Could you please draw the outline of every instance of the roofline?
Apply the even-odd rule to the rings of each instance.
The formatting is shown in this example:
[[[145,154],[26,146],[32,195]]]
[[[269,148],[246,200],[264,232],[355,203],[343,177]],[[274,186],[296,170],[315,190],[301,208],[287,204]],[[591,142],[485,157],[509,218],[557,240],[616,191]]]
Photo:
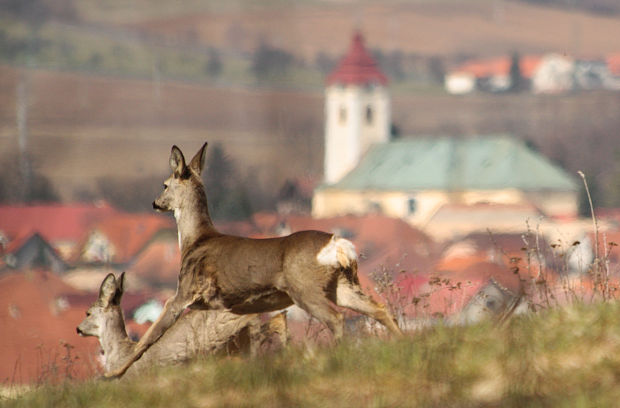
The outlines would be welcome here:
[[[372,144],[359,161],[358,165],[363,161],[370,151],[378,146],[383,146],[389,144],[400,144],[415,143],[421,141],[455,140],[506,139],[521,146],[534,154],[542,156],[551,166],[565,173],[573,186],[569,189],[557,188],[546,187],[548,188],[533,189],[516,187],[507,187],[504,189],[512,189],[520,191],[533,192],[579,192],[579,184],[576,177],[570,174],[567,170],[553,162],[547,156],[528,147],[525,140],[518,137],[511,133],[503,132],[505,133],[495,133],[472,135],[471,136],[465,135],[452,136],[448,135],[415,135],[403,136],[395,140],[391,140],[386,143],[378,143]],[[476,190],[481,191],[485,191],[501,189],[501,187],[495,188],[471,188],[464,190],[456,190],[448,188],[424,188],[412,189],[408,191],[427,191],[431,190],[456,192]],[[314,191],[321,191],[330,189],[336,186],[357,168],[357,164],[353,169],[342,177],[335,184],[322,184],[316,187]],[[371,189],[367,188],[359,189],[340,189],[344,191],[371,191],[384,192],[388,191],[401,192],[406,190],[400,189],[386,189],[374,187]]]
[[[383,193],[389,192],[408,193],[412,194],[430,191],[447,192],[455,193],[473,191],[511,190],[529,192],[575,192],[579,191],[577,187],[574,189],[558,189],[548,188],[534,189],[514,187],[500,187],[455,189],[449,188],[424,188],[408,189],[380,188],[376,187],[370,188],[338,188],[337,183],[329,185],[324,184],[317,187],[314,191],[326,191],[331,190],[352,192]]]

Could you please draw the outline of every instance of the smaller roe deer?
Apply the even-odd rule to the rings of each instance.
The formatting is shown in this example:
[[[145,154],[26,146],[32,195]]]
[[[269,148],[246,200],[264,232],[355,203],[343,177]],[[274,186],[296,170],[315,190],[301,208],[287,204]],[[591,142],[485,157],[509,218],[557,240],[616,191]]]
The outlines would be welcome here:
[[[262,325],[258,315],[236,315],[227,311],[214,311],[194,310],[188,312],[149,349],[140,360],[131,367],[130,373],[134,373],[156,365],[167,365],[189,360],[200,355],[206,355],[222,352],[251,351],[255,353],[262,342],[269,339],[270,334],[277,334],[282,346],[287,343],[286,317],[282,313],[275,316],[268,322]],[[124,288],[124,272],[118,279],[112,274],[107,275],[101,285],[98,298],[88,310],[86,317],[77,328],[77,333],[82,336],[94,336],[98,338],[104,354],[104,369],[105,373],[118,369],[133,353],[137,343],[131,340],[126,333],[124,317],[120,303]]]

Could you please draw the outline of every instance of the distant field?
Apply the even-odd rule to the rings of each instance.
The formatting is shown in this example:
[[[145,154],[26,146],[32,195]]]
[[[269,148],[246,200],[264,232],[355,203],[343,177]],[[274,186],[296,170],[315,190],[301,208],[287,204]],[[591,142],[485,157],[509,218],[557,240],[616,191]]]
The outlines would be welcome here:
[[[350,2],[310,1],[294,2],[270,1],[257,6],[255,2],[237,1],[219,7],[216,2],[190,2],[182,8],[172,9],[169,2],[157,2],[159,7],[146,8],[147,2],[125,2],[114,0],[106,2],[107,8],[98,7],[91,1],[82,2],[79,7],[85,17],[94,21],[118,24],[168,36],[180,40],[196,40],[219,48],[252,51],[262,41],[288,50],[312,62],[320,50],[334,56],[341,55],[348,43],[352,31],[357,27],[365,33],[370,47],[427,55],[451,56],[458,55],[495,55],[518,51],[522,53],[558,52],[574,55],[597,56],[620,50],[617,40],[620,36],[620,16],[599,15],[556,8],[547,8],[514,1],[481,0],[461,1],[450,0],[438,1],[386,2],[354,1]]]
[[[41,171],[50,177],[65,199],[71,199],[77,189],[89,189],[98,178],[106,176],[128,176],[165,175],[170,146],[175,143],[188,150],[197,149],[203,141],[219,142],[244,173],[251,172],[268,192],[275,193],[286,178],[311,175],[321,179],[323,160],[323,96],[322,92],[277,91],[265,89],[220,88],[192,82],[161,82],[38,70],[29,74],[29,146]],[[514,96],[482,94],[460,97],[429,93],[411,93],[394,88],[393,119],[404,136],[435,135],[472,135],[486,133],[510,133],[532,140],[542,151],[574,172],[584,169],[591,177],[608,176],[615,167],[615,151],[620,151],[619,117],[620,93],[597,92],[558,96],[538,96],[526,94]],[[0,66],[0,153],[14,152],[16,147],[16,88],[19,75],[15,69]]]
[[[20,398],[2,401],[6,407],[108,407],[112,406],[135,407],[193,407],[258,406],[281,407],[303,406],[426,407],[615,407],[620,397],[620,308],[616,302],[589,306],[577,305],[566,309],[545,311],[513,320],[507,326],[498,328],[487,324],[464,327],[435,327],[412,334],[400,341],[388,341],[375,338],[364,338],[359,341],[346,341],[338,346],[308,350],[293,347],[281,353],[256,359],[234,358],[213,358],[180,367],[156,370],[141,377],[119,382],[88,381],[84,383],[67,382],[56,386],[42,386],[26,392]]]
[[[36,166],[54,182],[65,199],[70,199],[76,189],[90,189],[97,178],[108,176],[134,177],[154,174],[164,176],[168,171],[167,158],[173,143],[191,151],[207,140],[211,143],[221,143],[226,153],[236,160],[244,174],[251,170],[258,180],[276,190],[285,179],[292,176],[317,173],[321,156],[322,125],[316,120],[322,116],[322,101],[320,95],[295,92],[258,91],[213,88],[190,83],[163,83],[160,88],[154,82],[36,70],[29,75],[30,109],[28,114],[29,147],[36,160]],[[16,88],[19,75],[13,68],[0,67],[0,153],[16,151]]]

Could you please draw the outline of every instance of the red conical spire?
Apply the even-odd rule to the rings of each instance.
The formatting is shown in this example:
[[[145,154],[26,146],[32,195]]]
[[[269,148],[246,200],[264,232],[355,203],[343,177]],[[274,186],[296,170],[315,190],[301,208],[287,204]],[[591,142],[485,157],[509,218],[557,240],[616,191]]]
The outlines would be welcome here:
[[[342,84],[361,85],[372,83],[377,83],[383,85],[387,85],[387,77],[380,71],[375,60],[365,48],[363,38],[360,32],[356,32],[353,37],[348,53],[340,62],[336,69],[328,76],[327,81],[329,85],[336,83]]]

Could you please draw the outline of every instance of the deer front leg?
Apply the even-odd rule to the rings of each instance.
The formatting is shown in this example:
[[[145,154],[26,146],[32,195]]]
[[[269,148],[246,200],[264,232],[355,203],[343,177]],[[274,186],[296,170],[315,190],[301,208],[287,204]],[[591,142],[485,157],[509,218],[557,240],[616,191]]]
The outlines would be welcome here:
[[[155,343],[165,332],[169,328],[176,322],[189,303],[179,297],[177,292],[177,295],[166,302],[160,315],[156,321],[152,324],[144,335],[136,345],[132,354],[122,367],[114,371],[108,372],[104,374],[104,378],[117,378],[123,375],[131,365],[145,353],[151,345]]]

